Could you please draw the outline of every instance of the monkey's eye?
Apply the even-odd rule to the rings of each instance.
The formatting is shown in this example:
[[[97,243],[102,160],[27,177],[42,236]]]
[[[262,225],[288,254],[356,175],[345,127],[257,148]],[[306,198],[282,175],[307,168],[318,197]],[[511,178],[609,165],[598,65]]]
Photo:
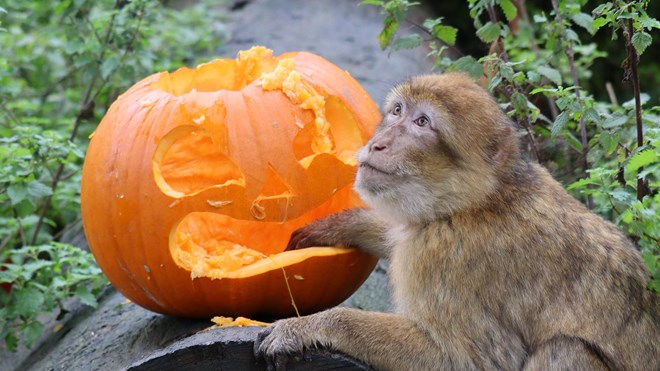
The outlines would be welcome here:
[[[401,104],[397,103],[398,104],[395,104],[392,110],[392,114],[396,116],[399,116],[401,114],[402,108]]]
[[[422,127],[428,125],[429,121],[429,119],[425,116],[420,116],[420,117],[413,121],[417,126]]]

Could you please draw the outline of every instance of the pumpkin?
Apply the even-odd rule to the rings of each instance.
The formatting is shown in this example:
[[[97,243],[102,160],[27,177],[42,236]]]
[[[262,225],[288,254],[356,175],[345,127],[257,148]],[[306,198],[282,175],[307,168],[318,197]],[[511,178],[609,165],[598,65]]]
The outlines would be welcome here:
[[[315,247],[294,251],[284,251],[292,231],[316,219],[362,204],[352,188],[356,167],[355,152],[373,132],[381,114],[366,92],[348,73],[319,56],[301,51],[275,56],[263,46],[240,52],[236,59],[218,59],[198,66],[154,74],[135,84],[113,103],[91,138],[82,173],[81,204],[84,229],[92,253],[110,282],[131,301],[155,312],[188,317],[237,316],[281,317],[314,312],[340,303],[361,285],[376,264],[376,258],[345,247]]]

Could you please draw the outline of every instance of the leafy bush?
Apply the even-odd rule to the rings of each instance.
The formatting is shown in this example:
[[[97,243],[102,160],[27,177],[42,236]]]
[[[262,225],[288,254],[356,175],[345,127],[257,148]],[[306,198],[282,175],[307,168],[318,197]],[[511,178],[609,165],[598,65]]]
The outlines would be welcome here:
[[[647,13],[650,0],[623,1],[619,0],[604,2],[592,9],[585,9],[587,0],[554,0],[533,6],[528,2],[512,0],[467,0],[467,9],[477,37],[490,50],[484,55],[478,53],[479,48],[470,48],[472,54],[465,54],[455,46],[474,35],[463,35],[444,18],[428,19],[420,24],[406,18],[409,8],[419,4],[406,0],[364,0],[363,4],[380,6],[386,16],[383,29],[378,38],[382,49],[411,48],[426,45],[436,68],[445,71],[463,71],[482,81],[495,96],[512,119],[519,125],[525,148],[530,156],[544,164],[567,186],[568,190],[597,212],[618,224],[638,245],[652,275],[649,287],[660,292],[660,109],[656,82],[643,80],[639,76],[657,76],[658,66],[651,64],[645,69],[643,54],[659,50],[652,47],[654,34],[660,29],[660,22]],[[621,104],[608,80],[611,76],[595,76],[593,70],[600,60],[607,60],[609,54],[601,49],[625,49],[624,60],[609,63],[621,64],[623,81],[621,89],[631,99]],[[413,32],[398,32],[403,24],[409,24]],[[435,6],[461,7],[450,1],[448,5]],[[607,32],[610,39],[599,43]],[[643,84],[650,94],[641,93]]]
[[[104,281],[90,254],[70,245],[58,242],[67,231],[80,223],[79,200],[80,171],[88,137],[116,96],[140,79],[158,70],[170,70],[185,64],[197,63],[198,58],[214,50],[225,37],[220,11],[212,11],[210,2],[200,2],[180,10],[169,8],[154,0],[65,0],[57,2],[36,2],[16,1],[0,10],[0,286],[0,334],[10,349],[15,350],[21,335],[29,347],[41,332],[42,326],[36,317],[60,310],[67,298],[76,297],[88,305],[96,305],[95,297]]]

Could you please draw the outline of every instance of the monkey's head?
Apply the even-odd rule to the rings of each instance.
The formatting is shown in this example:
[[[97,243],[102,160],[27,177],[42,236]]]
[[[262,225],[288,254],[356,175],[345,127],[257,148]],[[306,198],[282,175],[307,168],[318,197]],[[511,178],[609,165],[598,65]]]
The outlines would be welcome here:
[[[507,117],[488,93],[464,74],[453,73],[441,75],[427,75],[415,77],[396,87],[388,94],[383,109],[383,119],[373,137],[357,154],[359,165],[356,182],[356,190],[367,203],[386,218],[406,222],[421,222],[447,216],[483,203],[489,195],[497,190],[500,175],[506,172],[512,162],[519,159],[517,140],[512,126]]]

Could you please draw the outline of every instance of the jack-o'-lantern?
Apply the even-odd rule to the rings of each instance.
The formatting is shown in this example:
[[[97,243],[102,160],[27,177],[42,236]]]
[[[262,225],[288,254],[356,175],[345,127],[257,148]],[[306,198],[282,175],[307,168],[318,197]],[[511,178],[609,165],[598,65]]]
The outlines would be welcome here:
[[[83,169],[81,193],[83,224],[91,250],[107,278],[130,300],[153,311],[173,315],[207,317],[215,315],[270,316],[279,317],[313,312],[340,303],[361,285],[375,265],[376,258],[345,247],[319,247],[283,252],[292,231],[318,218],[361,204],[352,188],[356,167],[355,151],[370,137],[380,117],[377,107],[359,84],[347,73],[321,57],[303,51],[274,57],[269,49],[256,46],[233,59],[218,59],[195,68],[155,74],[140,81],[115,101],[91,138]]]

